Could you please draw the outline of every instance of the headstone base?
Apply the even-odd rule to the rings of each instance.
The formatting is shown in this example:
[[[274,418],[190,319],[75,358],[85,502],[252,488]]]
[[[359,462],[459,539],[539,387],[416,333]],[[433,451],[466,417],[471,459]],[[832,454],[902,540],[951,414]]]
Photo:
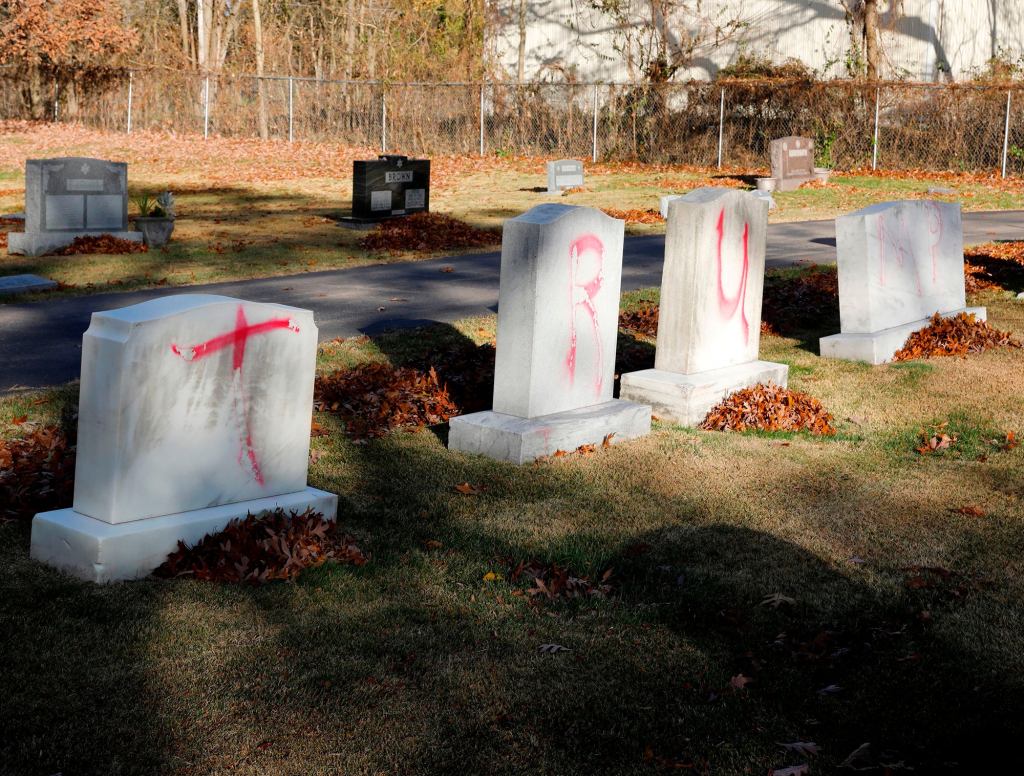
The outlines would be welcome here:
[[[30,292],[51,290],[59,285],[56,281],[32,274],[18,274],[20,275],[0,276],[0,295],[9,294],[16,294]]]
[[[139,243],[143,242],[143,233],[136,231],[115,231],[107,232],[85,231],[75,232],[8,232],[8,254],[13,255],[39,256],[47,254],[71,244],[76,237],[89,236],[109,235],[115,238]]]
[[[702,422],[710,409],[731,393],[761,383],[772,383],[785,388],[788,378],[788,365],[759,360],[693,374],[684,374],[655,369],[642,370],[622,375],[620,393],[622,399],[651,405],[654,417],[685,426],[696,426]]]
[[[821,338],[819,344],[820,353],[822,357],[854,361],[861,361],[876,365],[891,361],[897,350],[901,349],[910,335],[914,332],[926,327],[929,323],[929,317],[924,319],[870,333],[839,333]],[[942,313],[943,317],[950,317],[962,312],[973,313],[979,320],[985,320],[987,315],[985,307],[970,307]]]
[[[811,176],[801,176],[797,177],[780,177],[776,178],[776,190],[782,192],[787,192],[796,190],[806,183],[815,179]]]
[[[298,513],[310,508],[333,520],[337,512],[337,496],[311,487],[298,492],[117,524],[110,524],[84,515],[69,508],[36,514],[32,524],[30,556],[34,559],[55,567],[84,580],[101,583],[145,577],[160,566],[181,540],[190,546],[209,533],[223,529],[230,520],[279,508]]]
[[[559,450],[572,451],[585,444],[600,444],[612,433],[611,442],[615,443],[644,436],[650,432],[651,412],[650,407],[623,400],[613,400],[600,404],[542,416],[530,419],[489,411],[451,418],[448,444],[450,449],[479,454],[495,459],[521,464],[552,454]]]

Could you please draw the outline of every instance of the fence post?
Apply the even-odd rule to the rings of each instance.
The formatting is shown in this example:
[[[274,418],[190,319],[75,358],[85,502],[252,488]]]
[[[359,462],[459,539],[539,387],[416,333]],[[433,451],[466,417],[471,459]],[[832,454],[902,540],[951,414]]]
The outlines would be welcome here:
[[[288,80],[288,137],[289,143],[293,142],[293,77],[289,75]]]
[[[53,102],[53,121],[58,122],[59,89],[59,83],[55,78],[54,83],[53,95],[54,93]]]
[[[724,117],[725,88],[721,89],[720,104],[719,130],[718,135],[718,146],[717,167],[719,170],[722,168],[723,158]]]
[[[386,100],[385,95],[382,90],[381,103],[381,115],[382,119],[381,136],[381,153],[386,155],[386,129],[387,123]]]
[[[204,139],[207,139],[209,134],[209,76],[207,75],[204,81]]]
[[[880,88],[876,88],[876,95],[874,121],[873,148],[872,171],[877,170],[878,154],[879,130],[880,91]]]
[[[129,77],[127,104],[127,117],[126,134],[130,134],[132,129],[132,113],[133,91],[133,73],[130,69],[128,73]]]
[[[1002,158],[1001,177],[1006,178],[1008,151],[1009,135],[1012,91],[1008,90],[1007,97],[1005,122],[1003,147],[1002,152]]]
[[[481,158],[485,153],[485,83],[482,81],[480,89],[479,130],[479,151]]]
[[[593,86],[592,96],[593,106],[592,131],[592,162],[596,164],[598,160],[598,113],[599,109],[598,104],[598,86],[596,82]]]

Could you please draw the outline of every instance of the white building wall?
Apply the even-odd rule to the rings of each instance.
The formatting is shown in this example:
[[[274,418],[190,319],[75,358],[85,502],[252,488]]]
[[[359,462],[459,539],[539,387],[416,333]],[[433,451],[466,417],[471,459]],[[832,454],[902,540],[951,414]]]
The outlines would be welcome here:
[[[711,78],[743,53],[768,57],[778,63],[795,57],[825,77],[847,77],[851,42],[850,28],[841,0],[685,0],[667,26],[670,41],[685,40],[688,34],[697,40],[691,67],[676,74],[676,80]],[[926,81],[945,79],[959,80],[983,69],[990,58],[998,54],[1019,62],[1024,56],[1024,0],[903,0],[904,15],[896,23],[883,14],[883,48],[887,77]],[[628,39],[639,42],[652,40],[655,21],[650,0],[625,0],[633,23],[626,29],[617,28],[613,16],[595,10],[587,0],[523,0],[526,16],[525,80],[631,81],[642,79],[634,43],[631,67]],[[516,79],[518,66],[520,0],[495,0],[498,20],[491,37],[497,61],[507,77]],[[739,29],[724,33],[735,20],[741,23]]]

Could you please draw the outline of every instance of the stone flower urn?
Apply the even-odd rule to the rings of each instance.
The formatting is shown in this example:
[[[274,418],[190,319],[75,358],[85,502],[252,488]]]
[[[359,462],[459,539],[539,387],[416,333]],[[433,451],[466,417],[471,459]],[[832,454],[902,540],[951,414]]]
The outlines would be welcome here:
[[[151,248],[162,247],[168,243],[173,231],[175,221],[174,217],[151,217],[135,217],[134,222],[137,230],[142,232],[145,244]]]

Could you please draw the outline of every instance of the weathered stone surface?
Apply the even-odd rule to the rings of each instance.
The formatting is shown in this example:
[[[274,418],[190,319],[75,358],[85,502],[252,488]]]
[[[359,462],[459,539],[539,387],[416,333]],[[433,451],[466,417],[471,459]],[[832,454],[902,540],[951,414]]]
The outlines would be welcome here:
[[[52,253],[71,244],[76,237],[94,235],[98,233],[94,231],[64,231],[60,232],[8,232],[8,253],[12,255],[39,256]],[[142,232],[136,231],[102,231],[101,234],[108,234],[116,238],[140,243],[144,241]]]
[[[758,356],[767,228],[767,203],[751,194],[724,188],[701,188],[671,203],[667,231],[657,339],[656,368],[666,371],[690,374],[755,360]]]
[[[930,319],[924,318],[919,320],[869,333],[841,333],[821,338],[819,342],[821,356],[831,358],[865,362],[876,365],[891,361],[896,351],[902,348],[911,334],[929,325]],[[947,317],[962,312],[973,314],[980,320],[986,320],[987,312],[985,307],[969,307],[943,313]]]
[[[306,482],[317,332],[311,311],[209,295],[181,295],[161,298],[122,309],[93,314],[91,324],[83,339],[78,448],[74,503],[76,511],[107,523],[118,523],[303,490]]]
[[[555,160],[546,163],[547,181],[547,192],[552,193],[557,193],[564,189],[584,186],[584,167],[581,161],[569,159]]]
[[[146,576],[159,566],[181,541],[191,545],[207,534],[222,530],[230,520],[279,508],[300,513],[310,508],[333,520],[337,511],[337,495],[307,487],[297,492],[119,524],[110,524],[81,514],[73,509],[57,510],[37,515],[32,526],[31,557],[86,580],[99,583],[140,578]]]
[[[612,400],[603,403],[530,419],[489,411],[456,417],[450,421],[449,448],[467,452],[481,454],[491,458],[521,464],[559,451],[572,451],[584,444],[598,444],[611,435],[609,442],[615,443],[644,436],[650,432],[651,407],[621,400]]]
[[[7,294],[14,294],[48,290],[58,287],[58,282],[33,274],[18,274],[20,275],[0,276],[0,295]]]
[[[67,157],[62,158],[27,160],[25,201],[26,213],[26,232],[65,231],[107,232],[127,230],[127,164],[91,158]]]
[[[796,136],[790,136],[770,141],[771,174],[777,181],[778,191],[789,191],[797,189],[804,183],[812,179],[814,175],[814,141],[808,138]]]
[[[596,209],[548,203],[506,222],[503,233],[493,411],[451,419],[449,447],[519,463],[560,450],[570,450],[584,444],[598,444],[610,433],[618,440],[644,435],[650,429],[650,408],[612,399],[617,331],[624,223]]]
[[[964,310],[966,303],[963,267],[963,238],[959,204],[914,200],[876,204],[836,219],[837,252],[841,333],[821,340],[821,354],[841,359],[855,353],[857,359],[877,363],[888,361],[910,333],[925,326],[933,314],[951,315]],[[899,343],[889,346],[904,331]]]
[[[788,365],[758,360],[737,365],[691,374],[683,374],[656,369],[650,369],[624,374],[621,380],[620,397],[626,400],[642,401],[651,405],[652,414],[660,419],[686,426],[700,425],[709,410],[733,392],[761,383],[786,386],[788,378]]]
[[[505,222],[503,231],[493,409],[497,412],[530,418],[601,403],[612,398],[621,272],[624,223],[596,209],[546,203]]]
[[[685,425],[697,425],[717,402],[734,391],[768,381],[785,387],[788,374],[787,366],[758,360],[766,240],[768,203],[754,194],[723,188],[702,188],[670,202],[668,220],[655,361],[656,368],[622,375],[620,398],[651,405],[657,417]]]
[[[95,313],[83,341],[77,456],[73,508],[37,515],[33,523],[32,556],[98,581],[139,576],[154,568],[179,539],[195,539],[237,517],[275,507],[325,506],[333,517],[334,497],[306,487],[317,334],[311,311],[210,295],[181,295],[161,298],[117,310]]]

